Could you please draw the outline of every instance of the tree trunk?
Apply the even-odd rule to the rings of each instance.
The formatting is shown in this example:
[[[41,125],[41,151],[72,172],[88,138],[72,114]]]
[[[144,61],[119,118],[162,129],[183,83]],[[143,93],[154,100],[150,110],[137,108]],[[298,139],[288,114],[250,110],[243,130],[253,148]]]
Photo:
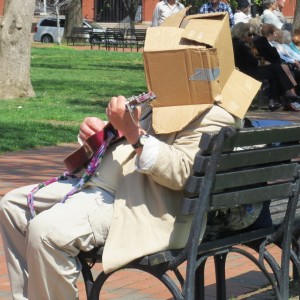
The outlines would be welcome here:
[[[68,36],[70,36],[72,31],[73,27],[82,27],[82,0],[73,0],[68,7],[66,13],[66,19],[65,23],[64,34],[63,39],[64,39]]]
[[[123,3],[126,10],[129,16],[130,22],[130,28],[133,29],[135,28],[135,16],[137,11],[139,0],[123,0]]]
[[[35,95],[30,80],[30,67],[31,45],[31,30],[35,4],[35,0],[30,0],[26,1],[22,0],[11,0],[5,2],[5,11],[0,26],[0,99],[11,99],[25,97],[31,97]]]
[[[296,29],[300,28],[300,1],[298,1],[300,0],[296,1],[296,6],[294,16],[293,24],[293,28]]]

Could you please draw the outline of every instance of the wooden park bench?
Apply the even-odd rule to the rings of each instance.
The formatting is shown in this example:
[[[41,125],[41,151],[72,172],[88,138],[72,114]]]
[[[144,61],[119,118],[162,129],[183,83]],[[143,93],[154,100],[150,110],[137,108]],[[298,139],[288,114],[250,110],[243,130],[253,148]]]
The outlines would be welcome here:
[[[124,41],[125,29],[119,28],[107,28],[106,31],[106,50],[111,50],[111,48],[115,51],[119,49],[117,48],[123,48],[124,50]]]
[[[76,42],[85,43],[89,42],[90,37],[90,33],[92,33],[93,28],[77,27],[73,27],[72,31],[70,36],[66,37],[67,43],[68,46],[71,42],[74,47],[75,43]]]
[[[143,28],[139,29],[127,29],[126,34],[126,36],[124,40],[125,47],[130,47],[131,51],[132,51],[133,48],[135,48],[137,52],[142,48],[144,47],[146,35],[146,28]]]
[[[205,289],[204,278],[205,262],[209,257],[213,257],[215,263],[216,283],[216,299],[221,300],[229,299],[226,295],[226,259],[229,253],[235,252],[251,260],[267,278],[272,286],[277,299],[289,300],[289,279],[290,261],[293,263],[294,279],[299,281],[300,267],[299,252],[300,228],[300,214],[297,209],[299,194],[299,184],[300,124],[287,125],[270,127],[248,128],[238,130],[228,127],[222,128],[220,132],[203,134],[199,145],[200,149],[195,158],[193,168],[193,174],[189,177],[185,189],[185,196],[182,202],[182,213],[194,217],[186,246],[182,249],[168,250],[138,258],[121,269],[134,268],[147,272],[161,281],[175,298],[182,300],[205,299]],[[222,232],[214,239],[204,238],[200,243],[201,230],[206,224],[206,217],[216,211],[229,209],[246,204],[251,204],[270,201],[274,219],[274,224],[264,228]],[[102,272],[94,279],[91,272],[92,265],[101,261],[102,250],[101,246],[89,252],[82,252],[78,255],[82,265],[82,272],[85,282],[88,300],[98,300],[102,286],[112,273],[106,274]],[[268,249],[268,245],[278,245],[282,250],[281,260],[277,262]],[[184,272],[179,272],[179,266],[184,263],[186,267]],[[169,276],[170,271],[175,274],[176,280]],[[275,208],[280,206],[278,215]],[[253,256],[253,248],[258,255]]]
[[[94,32],[90,33],[90,40],[91,50],[96,44],[100,50],[103,45],[107,51],[112,49],[116,51],[120,48],[124,50],[126,48],[134,49],[138,52],[142,48],[144,47],[146,34],[146,29],[127,29],[125,34],[124,30],[117,28],[107,28],[106,32]]]
[[[139,49],[143,48],[145,43],[146,33],[146,29],[135,29],[135,33],[136,47],[137,51],[139,51]]]
[[[95,45],[97,45],[99,50],[100,48],[101,50],[101,46],[104,46],[107,51],[107,36],[106,32],[93,32],[91,33],[90,34],[90,38],[89,42],[92,50]]]

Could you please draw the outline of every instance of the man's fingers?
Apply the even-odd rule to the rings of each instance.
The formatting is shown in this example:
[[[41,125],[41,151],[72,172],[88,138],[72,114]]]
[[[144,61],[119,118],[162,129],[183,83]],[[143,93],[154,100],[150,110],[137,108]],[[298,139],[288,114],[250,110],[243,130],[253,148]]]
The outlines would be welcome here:
[[[97,132],[98,132],[101,130],[102,130],[106,123],[98,118],[94,117],[87,117],[89,118],[85,118],[83,122],[80,126],[80,128],[79,137],[83,140],[85,140]]]

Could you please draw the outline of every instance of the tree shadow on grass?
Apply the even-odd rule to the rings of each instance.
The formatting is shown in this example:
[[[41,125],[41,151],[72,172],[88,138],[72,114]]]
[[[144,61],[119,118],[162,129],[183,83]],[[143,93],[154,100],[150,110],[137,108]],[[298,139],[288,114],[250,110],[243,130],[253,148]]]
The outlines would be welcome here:
[[[71,64],[63,64],[41,63],[33,63],[32,62],[31,67],[37,68],[52,69],[56,69],[60,71],[80,70],[81,71],[85,70],[89,71],[94,70],[111,70],[109,71],[117,70],[121,70],[119,71],[125,70],[130,71],[128,70],[135,71],[143,71],[143,64],[139,64],[133,65],[132,63],[124,64],[126,63],[119,64],[121,63],[117,62],[114,64],[107,65],[107,63],[101,63],[95,62],[95,64],[88,64],[84,66],[82,66]]]
[[[76,137],[78,132],[77,126],[73,126],[57,125],[46,122],[37,122],[34,121],[30,122],[16,122],[13,124],[6,123],[4,122],[0,122],[0,152],[5,152],[16,151],[38,147],[56,145],[57,143],[68,142],[72,142],[76,141]]]

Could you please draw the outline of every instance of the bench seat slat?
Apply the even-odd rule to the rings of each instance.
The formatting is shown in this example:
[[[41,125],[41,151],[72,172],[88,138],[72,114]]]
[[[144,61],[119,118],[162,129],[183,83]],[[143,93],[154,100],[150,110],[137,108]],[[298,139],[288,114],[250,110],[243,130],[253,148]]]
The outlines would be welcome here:
[[[200,244],[198,248],[198,254],[204,254],[208,252],[215,251],[223,248],[225,244],[229,246],[233,246],[237,244],[244,244],[258,239],[258,237],[263,237],[274,232],[274,227],[268,227],[270,228],[265,228],[254,231],[239,233],[241,232],[236,232],[231,236],[224,237],[217,240],[209,241],[207,242],[205,241]],[[156,265],[160,263],[170,262],[178,254],[180,250],[168,250],[164,251],[151,255],[144,256],[142,260],[138,259],[137,262],[146,265]]]

